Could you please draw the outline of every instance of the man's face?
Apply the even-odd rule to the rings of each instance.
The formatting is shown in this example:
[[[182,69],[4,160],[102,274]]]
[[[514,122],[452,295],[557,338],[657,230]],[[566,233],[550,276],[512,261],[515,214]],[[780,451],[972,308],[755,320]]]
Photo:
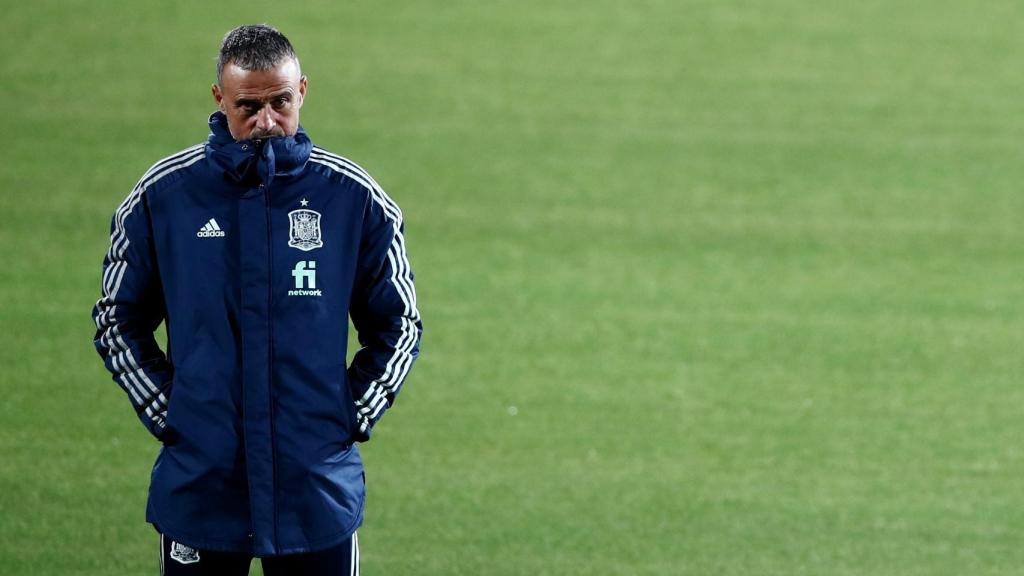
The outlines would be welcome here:
[[[220,84],[212,85],[212,92],[220,110],[226,115],[230,132],[235,141],[261,139],[277,136],[291,136],[297,132],[299,124],[299,112],[306,94],[307,78],[300,73],[298,62],[289,58],[284,60],[275,67],[267,70],[245,70],[229,62],[223,69]]]

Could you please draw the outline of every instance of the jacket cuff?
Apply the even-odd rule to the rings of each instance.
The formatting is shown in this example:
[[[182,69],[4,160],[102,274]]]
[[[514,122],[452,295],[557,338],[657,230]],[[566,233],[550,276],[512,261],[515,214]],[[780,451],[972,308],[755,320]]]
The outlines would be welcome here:
[[[370,439],[373,427],[391,405],[390,399],[379,384],[375,384],[372,380],[368,382],[360,377],[360,371],[355,367],[351,367],[348,373],[349,385],[353,400],[354,418],[354,424],[353,437],[355,442],[365,442]]]
[[[386,398],[375,394],[375,386],[367,389],[366,393],[354,401],[355,423],[354,437],[357,442],[365,442],[370,439],[374,425],[379,421],[390,404]]]
[[[152,436],[164,443],[172,436],[177,437],[173,430],[167,425],[166,419],[167,413],[166,408],[157,409],[155,400],[150,404],[137,412],[137,416]]]

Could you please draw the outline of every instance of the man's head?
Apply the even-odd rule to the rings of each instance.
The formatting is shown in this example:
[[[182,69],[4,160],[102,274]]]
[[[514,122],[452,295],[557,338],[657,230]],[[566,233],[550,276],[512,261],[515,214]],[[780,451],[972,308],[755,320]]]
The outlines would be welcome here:
[[[217,64],[217,82],[212,87],[213,96],[220,110],[226,115],[230,132],[235,140],[245,140],[294,135],[299,127],[299,113],[307,88],[307,79],[301,73],[298,59],[288,39],[274,28],[264,25],[244,25],[228,32],[222,42]]]

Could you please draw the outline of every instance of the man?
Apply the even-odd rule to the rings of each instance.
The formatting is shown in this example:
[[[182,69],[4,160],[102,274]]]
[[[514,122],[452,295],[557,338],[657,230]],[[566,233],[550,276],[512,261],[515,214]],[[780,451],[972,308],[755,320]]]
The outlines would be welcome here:
[[[418,352],[422,326],[405,246],[402,212],[366,172],[348,160],[313,145],[298,121],[308,84],[290,42],[274,28],[260,25],[239,27],[224,36],[212,92],[219,110],[209,118],[210,138],[152,165],[115,213],[111,227],[111,245],[103,264],[102,295],[92,312],[97,327],[95,345],[116,382],[124,389],[146,428],[163,443],[153,468],[146,517],[160,533],[161,574],[247,574],[252,557],[261,557],[266,574],[346,575],[359,573],[356,528],[362,523],[365,476],[356,443],[366,441],[385,409],[391,406]],[[363,346],[346,367],[349,316]],[[162,320],[168,328],[167,355],[160,350],[153,335]]]

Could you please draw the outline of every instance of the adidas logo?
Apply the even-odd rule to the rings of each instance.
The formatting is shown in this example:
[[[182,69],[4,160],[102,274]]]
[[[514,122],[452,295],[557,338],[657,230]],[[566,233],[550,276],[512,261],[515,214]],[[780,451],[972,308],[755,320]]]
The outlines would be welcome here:
[[[197,233],[196,235],[201,238],[206,237],[225,237],[225,232],[220,228],[215,219],[211,218]]]

